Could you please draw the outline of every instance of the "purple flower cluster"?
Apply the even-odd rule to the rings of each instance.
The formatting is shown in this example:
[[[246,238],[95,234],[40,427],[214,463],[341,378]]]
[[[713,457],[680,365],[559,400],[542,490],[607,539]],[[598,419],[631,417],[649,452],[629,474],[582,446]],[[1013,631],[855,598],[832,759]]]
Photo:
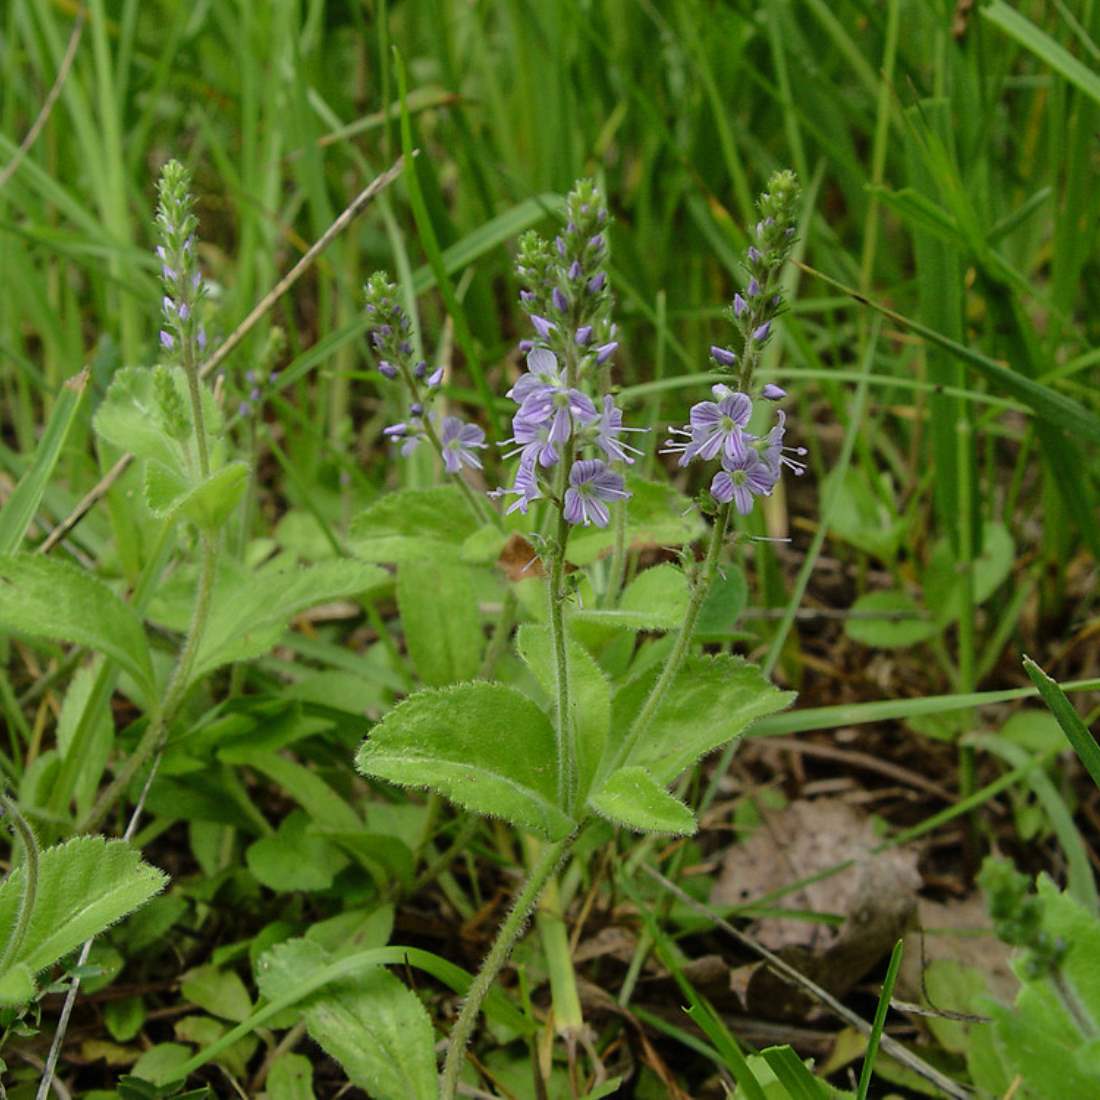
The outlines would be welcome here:
[[[570,386],[554,353],[545,348],[535,348],[527,354],[527,370],[507,394],[519,406],[512,422],[513,436],[506,442],[516,445],[505,457],[520,456],[519,466],[512,489],[500,491],[518,497],[507,510],[526,512],[530,504],[543,496],[538,475],[558,465],[571,441],[574,453],[587,445],[602,452],[606,459],[577,459],[570,468],[564,503],[566,520],[574,524],[605,526],[609,518],[605,502],[629,498],[623,478],[610,467],[609,462],[633,463],[629,453],[642,453],[619,439],[623,432],[643,430],[624,427],[622,413],[610,395],[604,396],[600,413],[591,398],[576,386]]]
[[[805,456],[805,448],[784,446],[785,412],[777,410],[777,423],[762,436],[747,431],[753,412],[752,392],[770,402],[781,400],[787,392],[770,381],[757,391],[753,388],[753,375],[783,304],[779,285],[781,273],[793,245],[795,208],[798,196],[797,181],[792,173],[780,170],[770,178],[768,189],[760,198],[761,217],[754,228],[754,243],[747,249],[745,263],[749,277],[743,291],[733,296],[729,318],[740,335],[741,353],[715,344],[709,351],[717,366],[736,372],[735,387],[722,383],[712,386],[713,400],[696,403],[691,409],[687,425],[669,428],[673,437],[666,441],[664,453],[678,454],[680,467],[697,460],[720,461],[721,468],[711,479],[710,494],[720,504],[732,503],[742,515],[751,513],[756,497],[771,495],[785,465],[799,476],[806,468],[795,456]]]
[[[158,334],[162,350],[179,356],[187,363],[206,347],[205,330],[196,315],[197,307],[205,293],[205,286],[197,263],[195,243],[196,218],[193,212],[193,200],[189,191],[190,174],[175,160],[166,164],[158,182],[158,208],[156,220],[161,242],[156,248],[164,291],[162,302],[163,326]]]
[[[611,296],[605,268],[608,256],[607,233],[610,221],[602,196],[592,180],[579,180],[566,200],[567,223],[551,243],[530,230],[521,237],[516,272],[525,285],[519,297],[537,338],[520,342],[520,349],[527,352],[541,345],[553,351],[564,361],[576,356],[581,372],[589,366],[605,366],[618,348],[615,325],[610,321]]]
[[[762,437],[745,430],[753,411],[753,402],[746,393],[731,391],[727,385],[718,384],[713,387],[714,400],[696,403],[690,411],[689,422],[683,428],[671,427],[673,438],[667,440],[664,453],[679,454],[679,465],[686,466],[694,460],[720,460],[721,470],[713,476],[710,488],[711,495],[720,504],[733,503],[742,515],[752,512],[755,497],[769,495],[780,478],[782,467],[787,466],[797,475],[804,473],[805,465],[792,456],[806,454],[805,448],[784,446],[785,412],[777,409],[777,423]]]
[[[486,447],[484,430],[453,415],[444,416],[441,422],[434,412],[426,411],[445,377],[442,365],[432,370],[425,361],[415,358],[410,318],[396,302],[397,287],[387,281],[383,272],[376,272],[367,283],[365,308],[369,319],[368,339],[380,374],[388,380],[401,380],[409,400],[407,418],[383,429],[383,436],[399,444],[402,456],[411,455],[423,441],[428,440],[441,459],[448,474],[459,474],[464,467],[481,469],[477,451]]]

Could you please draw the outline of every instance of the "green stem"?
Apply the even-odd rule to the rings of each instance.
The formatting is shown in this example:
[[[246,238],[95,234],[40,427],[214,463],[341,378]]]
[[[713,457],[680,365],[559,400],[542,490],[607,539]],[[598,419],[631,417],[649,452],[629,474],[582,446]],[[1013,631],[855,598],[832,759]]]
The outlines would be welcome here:
[[[76,833],[88,833],[98,828],[114,804],[150,755],[162,747],[168,725],[186,695],[195,658],[208,618],[217,562],[217,541],[214,535],[204,534],[196,601],[188,631],[176,665],[166,688],[162,703],[154,712],[138,745],[96,804],[78,825]]]
[[[572,447],[570,443],[563,458],[559,480],[557,530],[550,566],[550,574],[547,592],[550,630],[555,662],[557,775],[559,796],[564,810],[570,816],[574,814],[577,791],[577,773],[576,750],[570,701],[567,644],[564,607],[566,595],[564,588],[566,546],[571,528],[563,512],[567,473],[572,463]]]
[[[501,523],[499,516],[476,495],[461,475],[457,474],[455,479],[477,521],[481,523],[492,522],[499,527]],[[426,408],[427,404],[426,397],[415,376],[404,361],[400,361],[398,366],[407,389],[413,400]],[[421,418],[425,434],[441,462],[445,467],[443,445],[430,418],[426,415]]]
[[[695,577],[684,621],[665,666],[646,699],[622,745],[614,766],[620,767],[629,758],[635,747],[648,730],[666,694],[679,672],[689,652],[699,612],[714,579],[729,519],[731,504],[725,504],[720,507],[713,526],[705,560]]]
[[[465,1055],[482,1003],[492,988],[539,899],[546,882],[553,873],[574,840],[571,836],[546,847],[532,868],[526,881],[496,937],[472,984],[450,1037],[441,1084],[440,1100],[454,1100]]]
[[[551,992],[554,1031],[559,1035],[575,1036],[580,1033],[584,1023],[567,929],[563,914],[565,907],[557,874],[548,878],[536,915],[536,925],[543,948]],[[534,837],[526,837],[524,845],[529,865],[536,865],[544,844]]]
[[[16,802],[0,790],[0,808],[9,817],[14,831],[20,836],[24,849],[25,871],[23,887],[14,927],[0,955],[0,976],[4,973],[7,966],[17,958],[33,912],[38,882],[39,853],[37,841],[32,829],[20,811]]]

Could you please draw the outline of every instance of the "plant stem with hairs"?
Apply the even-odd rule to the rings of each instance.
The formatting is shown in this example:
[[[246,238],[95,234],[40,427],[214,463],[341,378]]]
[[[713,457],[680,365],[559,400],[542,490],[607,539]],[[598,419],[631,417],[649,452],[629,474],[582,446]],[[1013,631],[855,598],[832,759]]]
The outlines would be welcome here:
[[[483,1003],[510,955],[536,905],[544,887],[573,842],[572,836],[544,848],[532,868],[471,986],[451,1033],[441,1083],[440,1100],[454,1100],[467,1048]]]
[[[728,524],[731,504],[721,505],[712,527],[706,555],[693,580],[690,596],[683,623],[664,667],[646,699],[621,747],[615,766],[621,766],[648,731],[668,691],[678,675],[689,652],[699,612],[716,575],[720,554]]]

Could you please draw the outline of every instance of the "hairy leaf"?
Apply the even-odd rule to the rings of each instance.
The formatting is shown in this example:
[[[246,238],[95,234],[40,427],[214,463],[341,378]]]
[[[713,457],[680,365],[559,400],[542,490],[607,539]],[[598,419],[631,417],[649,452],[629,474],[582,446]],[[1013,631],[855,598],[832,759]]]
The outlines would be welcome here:
[[[557,795],[555,736],[546,715],[527,697],[506,685],[478,682],[419,692],[397,706],[373,730],[357,755],[357,766],[365,774],[406,786],[433,789],[466,808],[505,819],[554,840],[569,834],[574,825],[559,807]]]
[[[37,555],[0,555],[0,629],[79,644],[106,654],[132,675],[144,690],[151,691],[154,678],[146,637],[137,613],[90,573],[64,562]]]
[[[40,857],[37,895],[26,934],[10,965],[22,964],[32,973],[38,973],[149,900],[163,888],[168,877],[142,860],[139,852],[123,841],[90,836],[77,838],[45,850]],[[0,887],[0,950],[13,929],[23,888],[24,866],[12,871]]]
[[[629,766],[616,770],[588,801],[595,812],[613,822],[640,832],[653,833],[669,833],[687,835],[696,832],[695,816],[686,805],[669,793],[643,767]]]
[[[795,699],[795,693],[778,691],[756,667],[734,656],[694,657],[686,662],[661,703],[647,735],[635,746],[629,758],[619,764],[644,766],[659,783],[668,783],[699,757],[743,733],[752,721],[784,709]],[[625,736],[661,670],[652,668],[621,687],[613,700],[612,719],[613,744],[609,744],[609,759],[614,760],[614,752]]]
[[[96,434],[121,450],[130,452],[138,458],[158,461],[170,469],[188,470],[191,460],[184,446],[169,434],[155,390],[154,371],[143,367],[124,367],[115,372],[106,396],[95,413],[93,424]],[[201,388],[204,426],[211,463],[215,467],[219,465],[224,446],[224,423],[221,410],[207,386]],[[187,379],[182,367],[170,368],[179,406],[190,426],[191,401]],[[193,447],[194,432],[192,427],[187,436],[187,447]]]
[[[687,578],[677,566],[665,563],[643,571],[626,587],[616,608],[581,608],[572,613],[571,618],[580,622],[621,627],[634,631],[673,630],[683,622],[690,596]]]
[[[484,643],[477,600],[469,566],[446,560],[430,562],[412,558],[399,566],[396,590],[398,607],[407,647],[417,673],[427,685],[441,686],[471,679],[478,673]]]
[[[576,735],[579,778],[578,799],[582,802],[594,780],[602,759],[610,725],[610,689],[607,679],[599,665],[579,642],[570,637],[567,648],[568,676]],[[546,627],[525,624],[517,631],[517,650],[545,692],[552,708],[556,712],[557,694],[555,661],[549,631]]]
[[[432,562],[459,558],[464,542],[480,527],[460,489],[452,484],[428,489],[411,489],[385,495],[354,520],[351,527],[350,544],[358,556],[367,561],[401,563],[414,560]]]
[[[380,967],[330,983],[299,1003],[311,1037],[342,1065],[350,1081],[380,1100],[437,1100],[437,1086],[434,1035],[430,1019],[417,997],[390,973]],[[304,976],[317,972],[330,962],[330,957],[319,945],[301,938],[281,944],[263,956],[259,970],[260,990],[270,1002],[292,995]]]
[[[291,568],[275,563],[253,574],[227,573],[219,575],[211,605],[211,612],[191,675],[196,680],[219,666],[261,656],[277,642],[294,616],[314,606],[334,600],[359,596],[384,587],[390,583],[390,576],[379,567],[351,561],[331,561],[303,568]]]

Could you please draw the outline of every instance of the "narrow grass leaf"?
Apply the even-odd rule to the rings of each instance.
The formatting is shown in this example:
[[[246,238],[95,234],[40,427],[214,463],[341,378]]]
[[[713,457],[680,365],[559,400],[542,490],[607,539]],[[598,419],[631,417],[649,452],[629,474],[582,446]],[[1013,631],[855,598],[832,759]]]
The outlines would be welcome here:
[[[857,1091],[857,1100],[867,1100],[875,1062],[903,954],[903,941],[899,940],[894,947],[882,987],[880,997],[869,1036]]]
[[[1056,719],[1069,742],[1096,785],[1100,788],[1100,747],[1066,696],[1062,686],[1044,672],[1040,666],[1026,655],[1023,662],[1025,670]]]

